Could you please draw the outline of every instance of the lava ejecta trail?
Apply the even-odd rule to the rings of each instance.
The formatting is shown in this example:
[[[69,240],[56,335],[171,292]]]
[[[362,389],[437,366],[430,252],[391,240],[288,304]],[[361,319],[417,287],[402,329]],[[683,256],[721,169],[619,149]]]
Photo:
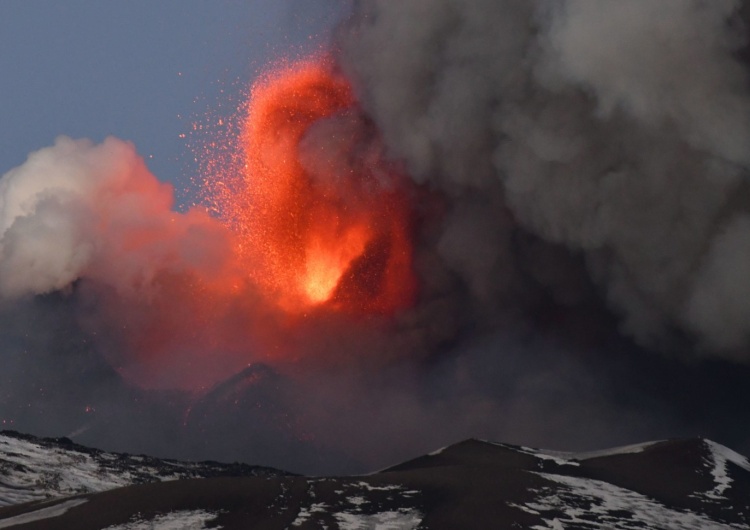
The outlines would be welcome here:
[[[240,235],[239,252],[250,276],[269,300],[288,313],[300,313],[319,306],[349,313],[388,314],[413,304],[416,283],[412,271],[411,221],[407,180],[380,158],[380,142],[357,107],[348,81],[331,71],[325,61],[309,61],[286,66],[268,74],[253,86],[244,119],[239,156],[240,178],[221,179],[221,186],[211,186],[219,210]]]

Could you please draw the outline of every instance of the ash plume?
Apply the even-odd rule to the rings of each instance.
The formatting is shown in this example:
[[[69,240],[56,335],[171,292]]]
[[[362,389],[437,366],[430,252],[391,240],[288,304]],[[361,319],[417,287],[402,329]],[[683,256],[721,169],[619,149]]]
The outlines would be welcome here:
[[[750,132],[747,66],[741,58],[747,38],[742,2],[685,0],[665,2],[510,1],[364,2],[341,35],[343,68],[355,79],[363,104],[383,134],[392,156],[405,160],[414,179],[444,192],[455,200],[437,248],[447,266],[472,284],[477,283],[477,268],[484,270],[481,293],[516,281],[505,263],[511,250],[507,239],[488,234],[507,231],[508,218],[543,240],[584,255],[587,270],[619,317],[621,329],[643,345],[747,360],[750,329],[748,294],[748,143]],[[455,233],[469,233],[484,240],[485,255],[468,258],[459,246],[466,240]],[[475,207],[476,197],[492,197],[484,207]]]

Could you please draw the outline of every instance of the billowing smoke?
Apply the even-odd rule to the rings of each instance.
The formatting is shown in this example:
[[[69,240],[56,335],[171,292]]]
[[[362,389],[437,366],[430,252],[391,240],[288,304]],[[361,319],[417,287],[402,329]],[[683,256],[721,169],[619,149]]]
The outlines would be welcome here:
[[[514,222],[544,240],[583,254],[588,271],[621,321],[621,329],[646,346],[704,352],[742,360],[748,359],[750,337],[748,180],[750,127],[747,65],[742,61],[747,32],[738,1],[677,0],[668,2],[632,1],[489,1],[366,2],[342,37],[344,66],[357,81],[364,105],[382,131],[393,156],[406,160],[412,177],[453,197],[452,213],[437,246],[445,262],[471,285],[479,282],[481,292],[514,280],[502,268],[513,243],[496,235],[508,224],[507,206]],[[457,233],[484,241],[468,243],[486,250],[468,255],[461,247],[468,240]],[[486,205],[474,206],[478,195]]]
[[[0,225],[0,292],[4,298],[43,294],[63,289],[82,278],[106,283],[122,295],[137,295],[153,286],[160,272],[169,268],[175,272],[200,271],[202,275],[219,275],[228,243],[220,225],[204,212],[194,209],[182,214],[173,212],[173,193],[171,187],[158,181],[149,171],[131,144],[112,138],[99,145],[86,141],[59,137],[54,146],[32,153],[25,164],[6,173],[0,181],[0,199],[2,218]]]
[[[598,0],[447,0],[411,1],[365,0],[340,27],[329,55],[278,67],[256,83],[231,129],[235,136],[221,153],[204,148],[209,214],[204,206],[174,212],[172,189],[152,175],[131,144],[110,137],[101,144],[62,137],[0,178],[0,337],[4,364],[0,410],[3,425],[115,449],[190,458],[234,459],[320,473],[369,470],[471,436],[577,450],[671,436],[706,435],[745,451],[750,435],[737,419],[750,399],[745,379],[750,375],[750,154],[750,99],[747,87],[745,4],[732,0]]]
[[[185,330],[211,322],[211,315],[222,310],[218,301],[232,279],[231,232],[201,209],[195,208],[183,213],[173,212],[173,188],[156,180],[131,144],[110,137],[101,144],[60,137],[53,146],[31,154],[25,164],[8,172],[0,181],[3,224],[0,228],[0,292],[5,300],[72,289],[76,283],[78,295],[86,299],[93,309],[81,317],[95,336],[119,343],[119,347],[108,346],[103,352],[123,375],[134,375],[143,386],[180,387],[215,378],[225,377],[244,364],[229,367],[217,362],[196,364],[206,354],[189,351],[198,348],[209,348],[208,339],[187,338]],[[207,290],[213,297],[199,296]]]

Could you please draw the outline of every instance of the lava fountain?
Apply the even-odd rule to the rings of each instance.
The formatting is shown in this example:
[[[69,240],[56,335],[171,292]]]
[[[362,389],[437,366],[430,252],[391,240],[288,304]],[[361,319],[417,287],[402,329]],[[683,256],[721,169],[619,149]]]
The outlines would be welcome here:
[[[106,244],[93,247],[111,251],[97,258],[85,272],[97,285],[84,284],[99,310],[87,313],[87,327],[102,340],[110,363],[127,380],[145,388],[179,388],[204,390],[260,361],[280,370],[301,360],[323,362],[330,350],[314,345],[328,340],[328,329],[340,339],[341,329],[361,331],[355,322],[376,333],[378,326],[361,316],[389,316],[414,304],[417,284],[413,270],[413,208],[417,191],[397,164],[388,161],[377,130],[358,105],[349,83],[323,59],[287,65],[272,71],[254,84],[233,128],[224,133],[225,144],[216,138],[205,146],[203,163],[207,198],[220,219],[197,210],[181,214],[170,212],[167,192],[151,222],[140,217],[111,223],[114,228],[124,224],[130,231],[107,229]],[[156,179],[141,164],[124,174]],[[131,212],[114,202],[101,213]],[[130,275],[117,272],[133,262]],[[107,167],[118,167],[108,159]]]
[[[298,314],[322,307],[354,314],[390,314],[413,304],[416,284],[412,269],[412,220],[410,210],[410,188],[402,173],[382,156],[382,147],[377,134],[357,106],[350,84],[321,59],[284,66],[265,75],[253,85],[245,111],[233,176],[210,184],[213,202],[238,235],[238,254],[250,277],[267,300],[288,313]]]

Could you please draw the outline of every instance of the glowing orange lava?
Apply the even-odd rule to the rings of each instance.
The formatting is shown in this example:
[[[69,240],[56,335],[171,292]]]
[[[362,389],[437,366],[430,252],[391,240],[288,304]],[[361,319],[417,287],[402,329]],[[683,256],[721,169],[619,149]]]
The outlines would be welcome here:
[[[232,183],[229,178],[213,189],[220,212],[228,219],[239,234],[239,253],[249,275],[266,297],[287,312],[304,312],[310,308],[322,306],[350,312],[387,314],[411,305],[414,299],[415,283],[412,267],[411,224],[408,189],[403,180],[377,156],[373,156],[373,145],[380,145],[358,109],[347,79],[333,73],[325,61],[308,61],[281,68],[265,77],[252,88],[241,136],[241,181]]]

